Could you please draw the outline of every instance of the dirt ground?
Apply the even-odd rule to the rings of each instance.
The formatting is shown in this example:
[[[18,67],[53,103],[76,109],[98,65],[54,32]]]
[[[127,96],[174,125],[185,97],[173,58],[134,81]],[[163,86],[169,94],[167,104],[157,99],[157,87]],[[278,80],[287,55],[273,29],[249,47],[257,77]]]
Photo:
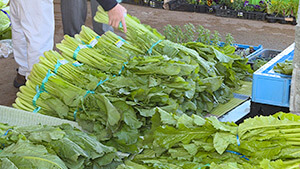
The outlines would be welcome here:
[[[231,33],[238,44],[258,45],[262,44],[265,49],[275,49],[282,50],[284,49],[294,42],[295,26],[289,25],[284,25],[277,23],[270,23],[259,21],[255,21],[218,17],[208,14],[193,13],[170,11],[164,10],[125,4],[122,4],[126,7],[129,14],[136,16],[140,19],[142,23],[148,24],[162,32],[164,26],[168,24],[175,25],[183,25],[187,23],[192,23],[195,25],[201,25],[212,31],[217,30],[223,36],[227,33]],[[11,55],[8,59],[0,58],[0,105],[11,106],[15,99],[18,89],[13,87],[13,80],[16,74],[17,65]],[[56,23],[55,42],[57,43],[61,41],[63,37],[59,0],[55,0],[55,15]],[[91,26],[91,17],[90,10],[87,20],[86,25]]]

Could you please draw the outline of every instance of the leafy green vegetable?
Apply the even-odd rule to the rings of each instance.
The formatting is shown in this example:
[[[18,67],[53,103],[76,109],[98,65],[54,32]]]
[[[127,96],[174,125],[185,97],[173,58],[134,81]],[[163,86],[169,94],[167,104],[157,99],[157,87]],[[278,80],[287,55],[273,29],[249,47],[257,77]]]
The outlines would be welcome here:
[[[34,65],[32,72],[25,86],[21,87],[14,107],[66,119],[77,121],[82,128],[88,132],[93,133],[103,144],[115,147],[122,152],[136,153],[141,150],[143,138],[149,131],[152,125],[162,122],[171,125],[178,125],[181,134],[185,134],[184,129],[188,129],[194,124],[204,125],[205,121],[194,116],[190,117],[187,115],[204,115],[210,112],[221,103],[225,103],[233,97],[233,91],[241,86],[240,81],[247,77],[251,77],[251,68],[245,65],[246,60],[233,55],[231,47],[221,48],[197,42],[190,42],[182,45],[166,40],[159,32],[147,25],[143,25],[135,18],[127,15],[125,22],[129,23],[126,41],[110,31],[100,37],[90,29],[83,26],[80,34],[73,37],[65,36],[63,41],[56,46],[62,53],[50,51],[45,53],[46,58],[41,58],[39,63]],[[78,147],[73,152],[74,156],[70,160],[86,158],[86,154]],[[99,21],[108,22],[108,16],[101,8],[95,19]],[[227,131],[232,130],[220,125],[218,129]],[[160,119],[153,124],[150,120],[154,117]],[[73,144],[73,139],[65,138],[66,142]],[[63,157],[69,157],[69,152],[64,152]],[[56,141],[54,145],[61,145],[61,141]],[[187,31],[192,32],[193,28],[189,26]],[[190,139],[197,136],[190,134]]]
[[[293,69],[293,60],[286,60],[286,61],[282,63],[278,63],[273,67],[275,68],[273,68],[275,72],[288,75],[292,75]]]
[[[0,134],[3,136],[0,139],[1,149],[3,149],[0,153],[0,164],[1,168],[60,168],[60,169],[67,168],[93,168],[91,167],[99,168],[106,166],[116,160],[117,161],[119,160],[117,156],[115,148],[105,146],[96,140],[96,138],[76,129],[71,126],[66,124],[54,127],[37,125],[39,126],[17,127],[12,127],[1,124]],[[3,134],[8,127],[11,128],[5,137]]]

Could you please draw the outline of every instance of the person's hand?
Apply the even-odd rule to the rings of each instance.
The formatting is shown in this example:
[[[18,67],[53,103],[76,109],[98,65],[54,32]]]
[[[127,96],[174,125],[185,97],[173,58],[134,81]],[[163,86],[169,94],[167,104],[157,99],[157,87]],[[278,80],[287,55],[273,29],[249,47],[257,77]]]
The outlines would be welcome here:
[[[120,24],[121,23],[122,23],[123,29],[126,34],[127,30],[127,29],[125,21],[125,16],[127,12],[127,11],[122,5],[118,4],[115,7],[108,11],[109,22],[109,26],[110,25],[115,28],[119,28]]]

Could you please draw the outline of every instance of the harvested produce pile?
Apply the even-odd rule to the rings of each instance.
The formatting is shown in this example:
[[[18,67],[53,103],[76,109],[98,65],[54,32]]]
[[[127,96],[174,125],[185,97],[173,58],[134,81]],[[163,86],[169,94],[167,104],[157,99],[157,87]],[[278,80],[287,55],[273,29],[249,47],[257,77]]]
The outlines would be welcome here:
[[[51,126],[42,126],[14,127],[5,125],[0,123],[0,168],[42,168],[65,169],[70,168],[74,169],[87,168],[96,168],[107,167],[116,163],[120,163],[121,160],[115,161],[113,160],[118,160],[115,148],[106,146],[97,141],[95,137],[89,135],[79,130],[75,129],[71,126],[67,124],[53,127]]]
[[[205,120],[198,116],[189,117],[185,115],[180,117],[174,116],[162,117],[162,123],[157,123],[153,121],[153,125],[149,135],[145,137],[144,146],[145,148],[142,153],[137,155],[131,160],[126,161],[117,169],[142,168],[140,169],[155,168],[160,168],[169,169],[173,168],[184,169],[195,169],[208,167],[213,169],[224,168],[233,169],[231,168],[248,169],[266,169],[299,168],[300,162],[300,156],[299,152],[300,148],[299,137],[300,121],[300,117],[292,114],[277,113],[276,115],[267,117],[257,117],[245,120],[246,121],[238,126],[232,124],[219,122],[215,117],[210,117]],[[160,118],[154,116],[153,120]]]
[[[215,169],[219,168],[260,169],[267,169],[271,168],[278,169],[286,168],[290,169],[299,168],[300,162],[299,145],[300,117],[292,114],[278,113],[272,116],[264,117],[257,117],[247,120],[238,126],[232,123],[223,123],[213,116],[205,119],[196,115],[188,116],[184,114],[180,116],[166,112],[158,108],[150,120],[152,125],[142,138],[141,146],[140,152],[127,157],[122,154],[123,161],[114,148],[105,146],[98,142],[95,137],[88,135],[65,124],[60,126],[51,127],[47,126],[13,127],[0,124],[0,168],[8,168],[12,167],[39,168],[108,168],[129,169],[136,168],[143,169],[152,168],[169,169],[173,168],[182,169],[189,169],[208,168]]]
[[[286,61],[282,63],[278,63],[273,67],[275,68],[273,68],[275,72],[287,75],[292,75],[293,69],[293,60],[286,60]]]
[[[21,87],[16,102],[13,106],[17,108],[71,120],[75,120],[87,131],[95,134],[99,140],[107,145],[111,145],[124,152],[139,152],[141,138],[150,127],[150,118],[154,115],[158,108],[169,113],[184,114],[190,115],[195,114],[202,115],[209,112],[219,104],[227,102],[233,95],[233,90],[240,88],[240,81],[251,77],[251,68],[246,64],[247,60],[234,55],[234,48],[230,46],[220,48],[193,42],[182,45],[166,40],[156,31],[148,26],[141,25],[135,18],[128,15],[125,19],[129,26],[126,40],[109,31],[100,37],[89,28],[83,27],[81,33],[73,38],[65,35],[63,42],[56,45],[62,54],[52,51],[46,52],[44,57],[40,57],[40,63],[34,65],[32,72],[25,86]],[[108,21],[107,14],[103,10],[97,14],[96,20]]]

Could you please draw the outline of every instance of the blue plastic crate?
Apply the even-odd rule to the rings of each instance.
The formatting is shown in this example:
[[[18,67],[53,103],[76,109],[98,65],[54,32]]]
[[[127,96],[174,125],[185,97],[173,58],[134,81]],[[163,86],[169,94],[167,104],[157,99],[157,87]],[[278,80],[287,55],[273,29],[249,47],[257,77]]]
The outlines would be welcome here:
[[[274,72],[273,68],[277,63],[281,63],[286,61],[284,60],[292,60],[294,55],[294,44],[290,46],[266,64],[259,69],[253,74],[252,97],[252,101],[258,103],[284,107],[289,107],[290,88],[291,80],[292,76],[288,75],[286,75]]]
[[[263,50],[263,46],[262,45],[256,46],[249,45],[239,44],[233,44],[233,46],[235,46],[239,48],[247,49],[248,48],[253,47],[253,48],[255,52],[252,53],[246,56],[246,58],[249,58],[253,56],[258,55],[256,54]],[[221,47],[225,45],[224,41],[223,43],[222,41],[220,44]]]

